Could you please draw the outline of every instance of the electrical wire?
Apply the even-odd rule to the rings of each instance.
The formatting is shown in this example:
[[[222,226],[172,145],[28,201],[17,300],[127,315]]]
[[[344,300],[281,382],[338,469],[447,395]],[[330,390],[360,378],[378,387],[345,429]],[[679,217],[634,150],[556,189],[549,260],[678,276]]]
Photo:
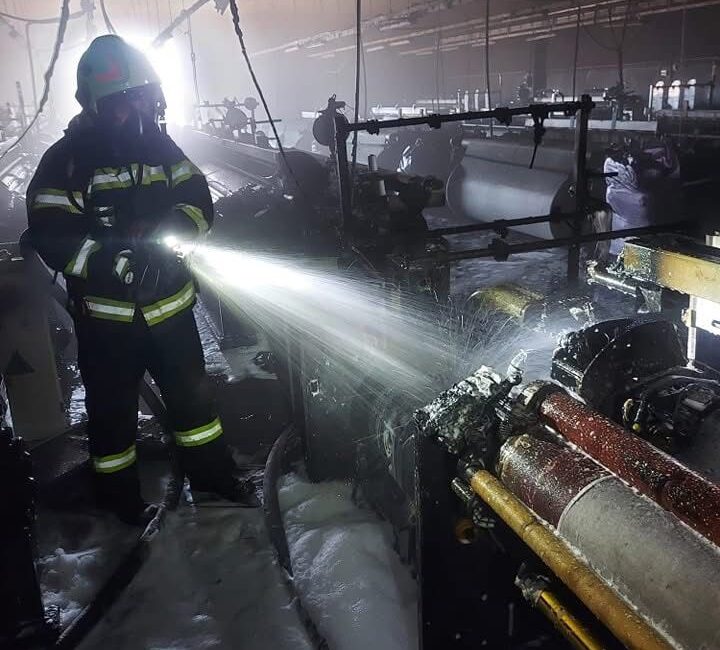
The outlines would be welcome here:
[[[116,35],[117,33],[111,21],[106,8],[105,0],[100,0],[101,10],[106,27],[107,31],[112,35]]]
[[[62,19],[55,17],[49,18],[31,18],[15,15],[0,10],[0,17],[21,22],[36,24],[50,24],[58,22]],[[72,20],[83,16],[90,10],[82,10],[68,15],[68,20]]]
[[[59,19],[57,35],[48,67],[44,75],[44,90],[35,114],[27,126],[14,143],[8,147],[0,157],[0,161],[6,157],[8,153],[18,146],[24,139],[36,123],[46,104],[49,96],[50,87],[50,83],[54,73],[56,63],[59,57],[61,46],[63,42],[67,26],[70,19],[70,15],[69,8],[70,0],[63,0]]]
[[[240,23],[239,11],[236,0],[229,0],[229,5],[232,17],[234,29],[238,39],[243,57],[245,61],[254,86],[258,94],[277,144],[278,150],[286,166],[288,173],[307,202],[308,206],[312,207],[312,202],[309,197],[305,192],[291,166],[282,143],[274,120],[271,113],[262,88],[258,80],[248,54],[245,43],[244,36]]]
[[[363,85],[363,119],[367,119],[368,113],[368,96],[367,75],[367,71],[365,51],[364,45],[361,50],[362,54]]]
[[[362,13],[362,7],[361,0],[356,0],[356,54],[355,77],[355,91],[354,100],[355,104],[354,115],[354,122],[359,123],[360,87],[360,73],[362,45],[362,33],[361,29]],[[358,132],[356,129],[353,133],[351,160],[351,179],[355,177],[357,160]]]
[[[579,43],[581,24],[581,6],[578,1],[575,40],[572,74],[572,101],[576,101],[576,92],[577,74],[579,54]]]
[[[440,49],[441,39],[441,31],[439,28],[436,37],[435,60],[435,89],[436,111],[439,115],[440,111],[440,61],[441,53]]]
[[[490,0],[486,0],[485,17],[485,57],[486,77],[487,107],[489,111],[492,107],[491,94],[490,69]],[[491,138],[493,135],[493,121],[491,118],[489,134]]]

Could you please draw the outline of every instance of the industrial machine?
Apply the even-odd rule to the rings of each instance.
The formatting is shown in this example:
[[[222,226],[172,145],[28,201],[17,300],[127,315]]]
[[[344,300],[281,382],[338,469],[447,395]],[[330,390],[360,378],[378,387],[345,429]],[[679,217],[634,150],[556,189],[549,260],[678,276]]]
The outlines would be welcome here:
[[[658,237],[627,241],[617,266],[602,275],[592,263],[589,280],[637,299],[638,316],[599,322],[564,336],[547,367],[548,379],[522,385],[522,371],[512,362],[506,373],[484,366],[419,409],[400,395],[379,410],[374,433],[379,465],[392,476],[396,489],[370,492],[385,497],[384,512],[396,527],[404,555],[416,566],[420,588],[423,647],[526,647],[528,633],[539,647],[558,645],[528,610],[527,603],[543,614],[573,647],[684,648],[713,647],[720,642],[712,614],[719,606],[714,585],[720,576],[720,487],[717,483],[717,443],[720,432],[720,380],[712,289],[719,266],[713,246],[681,238]],[[505,287],[490,297],[522,326],[530,326],[542,300],[535,294]],[[672,293],[672,299],[642,299],[653,293]],[[686,305],[681,321],[677,304]]]
[[[397,550],[418,579],[422,648],[559,648],[563,637],[578,648],[696,648],[720,643],[711,613],[720,605],[712,580],[719,577],[720,497],[707,465],[689,469],[716,437],[720,407],[720,385],[713,356],[718,296],[714,287],[719,262],[712,238],[703,244],[680,235],[667,236],[668,224],[649,223],[615,232],[608,229],[601,158],[588,152],[591,99],[349,124],[334,96],[318,119],[314,133],[331,157],[258,145],[228,123],[213,132],[186,131],[181,143],[191,158],[242,177],[246,184],[236,192],[222,172],[209,179],[218,214],[210,243],[241,242],[250,249],[300,254],[348,279],[376,288],[378,299],[401,310],[405,301],[423,309],[445,334],[466,315],[447,311],[451,263],[476,258],[506,259],[517,253],[567,247],[567,280],[577,288],[581,274],[581,246],[631,236],[615,263],[594,261],[587,270],[589,281],[631,297],[641,316],[594,324],[566,336],[547,369],[550,381],[523,385],[521,361],[513,360],[506,369],[484,367],[441,393],[436,383],[415,392],[383,383],[370,369],[348,376],[334,349],[286,341],[282,327],[267,333],[273,353],[262,357],[287,388],[300,452],[312,479],[343,478],[393,526]],[[469,145],[446,185],[431,176],[384,169],[376,158],[353,161],[349,140],[354,132],[413,129],[491,120],[509,124],[521,114],[531,121],[524,142],[476,142]],[[550,310],[584,309],[584,295],[549,304],[539,293],[503,286],[470,298],[466,309],[509,309],[518,326],[532,328]],[[205,290],[201,299],[228,346],[252,338],[252,325],[226,310],[221,298]],[[424,211],[442,204],[444,197],[464,211],[479,210],[472,223],[433,228]],[[573,144],[556,146],[546,140],[546,124],[560,114],[574,118]],[[450,248],[448,236],[488,232],[493,238],[482,248]],[[28,589],[35,629],[46,630],[32,589]],[[380,352],[385,344],[380,326],[369,335]],[[508,233],[524,228],[534,238],[514,239]],[[272,529],[282,557],[281,525]],[[8,171],[13,178],[22,176],[23,165]],[[454,147],[443,153],[454,162]]]
[[[313,478],[352,477],[364,495],[394,526],[398,551],[416,573],[419,586],[422,647],[558,647],[558,633],[576,648],[627,647],[631,648],[712,647],[720,642],[711,614],[720,604],[711,586],[720,575],[717,508],[720,489],[708,476],[712,468],[695,462],[692,470],[681,459],[697,458],[716,439],[720,386],[712,358],[713,342],[697,357],[698,321],[709,333],[714,327],[702,300],[718,300],[708,287],[691,287],[693,276],[714,280],[716,253],[679,236],[668,238],[630,240],[612,269],[591,263],[589,278],[609,277],[604,285],[637,296],[638,317],[598,323],[566,336],[547,369],[550,380],[523,386],[521,369],[512,363],[506,374],[485,366],[423,406],[415,395],[392,389],[379,396],[371,376],[341,382],[332,354],[297,367],[307,469]],[[592,197],[587,182],[603,175],[587,170],[581,114],[574,149],[533,159],[533,148],[497,146],[501,165],[539,164],[501,206],[520,204],[539,217],[497,214],[502,220],[426,232],[426,237],[531,226],[542,239],[515,245],[498,238],[486,249],[403,254],[407,260],[448,263],[487,255],[502,260],[516,251],[538,250],[671,229],[663,223],[603,234],[600,199]],[[351,241],[360,217],[348,168],[344,138],[356,128],[397,128],[456,119],[452,114],[346,125],[341,116],[328,126],[342,208],[341,241]],[[489,188],[485,195],[473,189],[464,201],[473,208],[495,197],[489,189],[506,185],[506,176],[455,169]],[[540,303],[539,296],[522,295],[516,316],[524,320]],[[680,291],[692,291],[684,325],[679,319]],[[535,139],[542,139],[542,113],[533,110]],[[691,255],[672,267],[665,254]],[[494,208],[486,206],[476,220],[485,221]],[[568,276],[574,280],[575,258],[570,254]],[[471,181],[461,180],[460,199]],[[463,164],[477,164],[467,152]],[[453,176],[447,190],[453,196]]]

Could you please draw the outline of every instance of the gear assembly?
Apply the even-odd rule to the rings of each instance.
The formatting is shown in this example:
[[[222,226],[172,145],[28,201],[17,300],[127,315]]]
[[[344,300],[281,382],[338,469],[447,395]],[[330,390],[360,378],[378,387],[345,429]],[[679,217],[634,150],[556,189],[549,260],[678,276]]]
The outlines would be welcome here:
[[[712,47],[720,0],[558,1],[414,2],[400,8],[355,2],[349,9],[239,2],[97,3],[46,0],[36,15],[0,10],[7,67],[0,74],[0,158],[0,480],[2,491],[0,650],[194,647],[346,650],[374,644],[379,650],[550,649],[720,649],[720,225],[717,220],[720,104]],[[54,41],[45,75],[39,76],[39,31]],[[70,70],[81,112],[65,114]],[[20,26],[30,65],[14,63]],[[243,66],[216,74],[219,60]],[[295,17],[278,29],[278,11]]]

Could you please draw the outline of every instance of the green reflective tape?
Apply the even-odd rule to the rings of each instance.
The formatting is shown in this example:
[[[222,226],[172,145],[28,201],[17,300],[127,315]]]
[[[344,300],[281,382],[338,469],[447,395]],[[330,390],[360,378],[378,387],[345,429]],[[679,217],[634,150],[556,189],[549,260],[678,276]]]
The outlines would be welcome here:
[[[218,438],[223,432],[221,422],[216,418],[208,424],[186,431],[177,431],[175,434],[176,443],[180,446],[187,447],[199,446],[210,442]]]
[[[88,312],[92,317],[121,322],[132,322],[135,314],[135,305],[132,303],[91,296],[85,296],[84,301]]]
[[[174,187],[196,175],[202,175],[201,171],[192,162],[186,159],[176,164],[171,166],[172,187]]]
[[[133,177],[128,169],[116,168],[101,168],[95,170],[90,185],[90,192],[114,189],[121,189],[129,187],[133,185]],[[137,164],[131,167],[137,168]]]
[[[54,188],[41,188],[35,195],[32,202],[32,209],[59,208],[72,214],[82,214],[82,209],[84,206],[82,193],[78,192],[69,192],[66,190]]]
[[[88,237],[83,240],[79,249],[75,255],[66,266],[63,271],[64,275],[69,275],[77,277],[87,278],[87,270],[88,264],[91,254],[100,249],[100,244]]]
[[[117,454],[105,456],[93,457],[93,465],[96,472],[101,473],[113,473],[131,466],[136,460],[136,449],[134,443],[126,450]]]
[[[181,203],[176,205],[176,208],[182,212],[192,220],[198,229],[200,235],[207,233],[209,229],[209,225],[201,209],[193,205]]]
[[[143,165],[142,185],[149,185],[155,182],[161,182],[168,183],[168,179],[163,166],[157,166]]]
[[[175,315],[181,311],[193,305],[195,298],[195,289],[192,281],[189,281],[181,290],[165,299],[141,308],[145,319],[149,326],[153,326]]]

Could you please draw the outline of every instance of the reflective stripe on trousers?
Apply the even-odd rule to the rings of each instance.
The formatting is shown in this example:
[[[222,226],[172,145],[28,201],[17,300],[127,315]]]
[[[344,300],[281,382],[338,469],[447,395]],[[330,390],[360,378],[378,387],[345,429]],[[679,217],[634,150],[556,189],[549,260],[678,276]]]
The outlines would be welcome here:
[[[113,473],[131,466],[136,460],[136,449],[134,443],[126,450],[117,454],[97,457],[93,457],[93,465],[96,472],[101,473]]]
[[[221,423],[217,417],[209,423],[187,431],[179,431],[175,432],[175,439],[177,445],[185,447],[192,447],[206,444],[218,438],[223,432]]]

